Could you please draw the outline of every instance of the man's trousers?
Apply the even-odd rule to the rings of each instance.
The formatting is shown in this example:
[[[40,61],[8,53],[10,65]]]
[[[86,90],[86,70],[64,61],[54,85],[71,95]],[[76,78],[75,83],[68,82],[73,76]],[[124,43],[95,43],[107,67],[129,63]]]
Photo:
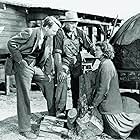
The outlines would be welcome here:
[[[61,111],[63,112],[65,110],[67,98],[67,88],[68,88],[67,84],[67,80],[66,78],[63,82],[59,83],[58,84],[56,89],[55,98],[56,96],[56,101],[55,106],[56,104],[56,110],[61,112]],[[78,107],[79,93],[79,77],[76,77],[76,78],[71,75],[71,80],[70,84],[71,83],[72,99],[73,103],[73,107],[76,108]]]
[[[17,110],[18,120],[19,130],[20,132],[29,131],[31,130],[30,118],[31,112],[30,103],[29,92],[30,94],[31,84],[32,80],[37,84],[39,85],[42,91],[44,96],[47,101],[49,115],[55,115],[54,98],[54,81],[49,82],[49,80],[48,76],[43,73],[43,72],[39,67],[26,65],[22,66],[16,62],[14,63],[15,77],[17,92]]]

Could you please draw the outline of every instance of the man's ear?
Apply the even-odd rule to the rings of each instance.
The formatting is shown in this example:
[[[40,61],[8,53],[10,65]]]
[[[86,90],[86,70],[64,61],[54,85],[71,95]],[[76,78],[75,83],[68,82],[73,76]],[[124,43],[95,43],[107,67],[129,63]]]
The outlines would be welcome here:
[[[45,30],[47,31],[49,28],[49,26],[44,27]]]
[[[66,25],[65,22],[62,24],[62,28]]]

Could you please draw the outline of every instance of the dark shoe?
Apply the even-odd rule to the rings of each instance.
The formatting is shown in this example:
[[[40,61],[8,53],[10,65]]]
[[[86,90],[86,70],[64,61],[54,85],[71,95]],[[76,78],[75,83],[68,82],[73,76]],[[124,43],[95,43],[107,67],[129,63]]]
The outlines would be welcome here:
[[[20,133],[21,135],[26,137],[28,139],[37,139],[37,136],[33,133],[30,131],[26,131],[28,132],[22,132]]]

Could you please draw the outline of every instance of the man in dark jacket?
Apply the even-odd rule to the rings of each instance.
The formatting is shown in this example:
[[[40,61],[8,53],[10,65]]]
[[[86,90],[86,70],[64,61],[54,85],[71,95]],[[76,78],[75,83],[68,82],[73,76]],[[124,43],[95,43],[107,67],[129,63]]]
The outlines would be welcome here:
[[[67,92],[67,76],[70,72],[71,78],[71,87],[73,102],[73,107],[77,109],[77,105],[79,97],[79,77],[82,73],[82,60],[80,52],[82,49],[82,47],[92,54],[94,53],[93,45],[88,37],[83,31],[78,28],[77,27],[77,26],[79,19],[76,12],[69,11],[64,14],[66,15],[64,20],[62,20],[64,23],[63,28],[59,30],[54,38],[54,45],[55,61],[57,72],[57,80],[56,99],[56,111],[57,109],[56,116],[59,117],[66,115],[64,113],[66,104]]]
[[[38,84],[42,90],[43,94],[47,101],[49,115],[55,115],[54,106],[54,84],[52,79],[51,78],[53,73],[52,60],[52,48],[53,50],[52,36],[55,35],[61,24],[60,23],[56,18],[52,16],[47,16],[43,21],[43,26],[41,27],[32,28],[28,28],[24,30],[18,34],[12,37],[8,42],[8,47],[12,57],[14,65],[14,70],[16,83],[17,91],[17,109],[18,119],[19,131],[26,137],[32,139],[36,138],[36,135],[31,132],[30,116],[31,114],[30,104],[29,93],[31,86],[32,79],[33,80]]]

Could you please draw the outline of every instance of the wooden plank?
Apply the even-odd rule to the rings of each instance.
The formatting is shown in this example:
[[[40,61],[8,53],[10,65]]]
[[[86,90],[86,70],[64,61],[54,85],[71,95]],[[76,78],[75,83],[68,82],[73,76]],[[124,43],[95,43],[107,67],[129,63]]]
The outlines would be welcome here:
[[[62,127],[56,126],[45,124],[41,124],[40,129],[40,131],[47,131],[48,133],[48,131],[52,132],[63,133],[67,135],[68,133],[68,129]]]
[[[51,132],[56,133],[60,135],[63,134],[64,135],[68,135],[68,129],[64,128],[64,122],[67,122],[67,120],[61,119],[51,116],[45,115],[44,119],[41,121],[40,130],[40,134],[38,135],[46,135],[48,132],[53,133]]]
[[[19,20],[17,21],[22,20],[26,21],[26,18],[21,16],[17,17],[18,16],[14,16],[12,17],[9,13],[7,16],[5,15],[2,16],[1,14],[0,19],[3,20],[7,20],[5,21],[9,20],[7,21],[12,20],[10,21],[15,20]]]
[[[5,37],[10,37],[17,34],[19,31],[3,31],[0,35],[1,38],[2,36]]]
[[[25,10],[26,8],[21,7],[17,6],[19,7],[12,5],[6,5],[6,10],[2,9],[0,9],[0,13],[8,13],[18,15],[23,15],[21,16],[26,15],[26,11]]]
[[[3,19],[25,19],[25,16],[16,15],[12,14],[12,15],[8,13],[2,14],[4,13],[0,13],[0,18]]]
[[[12,36],[17,34],[19,32],[25,28],[27,27],[20,27],[14,28],[10,27],[12,28],[8,27],[9,28],[5,27],[3,31],[2,31],[0,35],[1,39],[1,41],[0,42],[4,40],[5,40],[6,37],[6,39]]]
[[[0,42],[0,54],[7,53],[5,54],[9,53],[9,51],[7,47],[7,43],[10,38],[11,37],[15,35],[23,29],[26,27],[24,26],[20,27],[18,24],[16,28],[16,24],[14,27],[14,25],[10,26],[12,25],[7,25],[9,26],[6,26],[0,35],[0,39],[1,37]]]
[[[10,36],[4,36],[0,35],[0,42],[1,42],[0,46],[3,46],[1,45],[7,43],[10,38]]]
[[[10,25],[6,25],[4,29],[4,31],[17,32],[18,30],[18,32],[27,27],[23,27],[16,25],[18,26]]]
[[[19,31],[27,27],[27,24],[25,22],[25,26],[22,26],[18,24],[19,25],[14,25],[10,24],[0,23],[0,26],[4,26],[4,31]]]
[[[6,35],[3,34],[3,35],[4,36],[0,35],[1,40],[3,38],[4,39],[8,41],[10,39],[10,37],[14,36],[16,33],[15,34],[11,33],[10,33]],[[8,39],[8,40],[7,40],[7,39]]]
[[[7,44],[8,40],[7,39],[9,38],[2,38],[0,37],[1,38],[0,41],[0,47],[1,45],[2,44]],[[2,41],[2,39],[3,39],[3,40]]]
[[[6,45],[2,48],[0,48],[0,54],[5,54],[9,53],[9,51],[7,45]]]
[[[5,37],[7,40],[7,38],[17,34],[19,32],[2,32],[2,35],[1,33],[0,37]]]
[[[21,19],[16,20],[12,19],[7,20],[3,19],[0,19],[0,24],[5,23],[3,24],[12,25],[16,25],[25,26],[26,24],[25,19],[24,21]]]
[[[67,120],[66,119],[62,119],[55,117],[46,115],[44,118],[44,120],[50,120],[56,122],[54,121],[67,122]]]
[[[9,50],[7,46],[7,42],[5,43],[0,43],[0,54],[3,54],[5,52],[9,52]]]
[[[40,134],[43,134],[45,132],[51,132],[65,135],[68,135],[68,129],[62,127],[56,126],[45,124],[41,124],[40,127]]]
[[[25,20],[25,16],[21,16],[11,15],[9,13],[5,14],[0,13],[0,19],[1,19],[5,20],[3,19],[8,20],[15,20],[20,19]]]

